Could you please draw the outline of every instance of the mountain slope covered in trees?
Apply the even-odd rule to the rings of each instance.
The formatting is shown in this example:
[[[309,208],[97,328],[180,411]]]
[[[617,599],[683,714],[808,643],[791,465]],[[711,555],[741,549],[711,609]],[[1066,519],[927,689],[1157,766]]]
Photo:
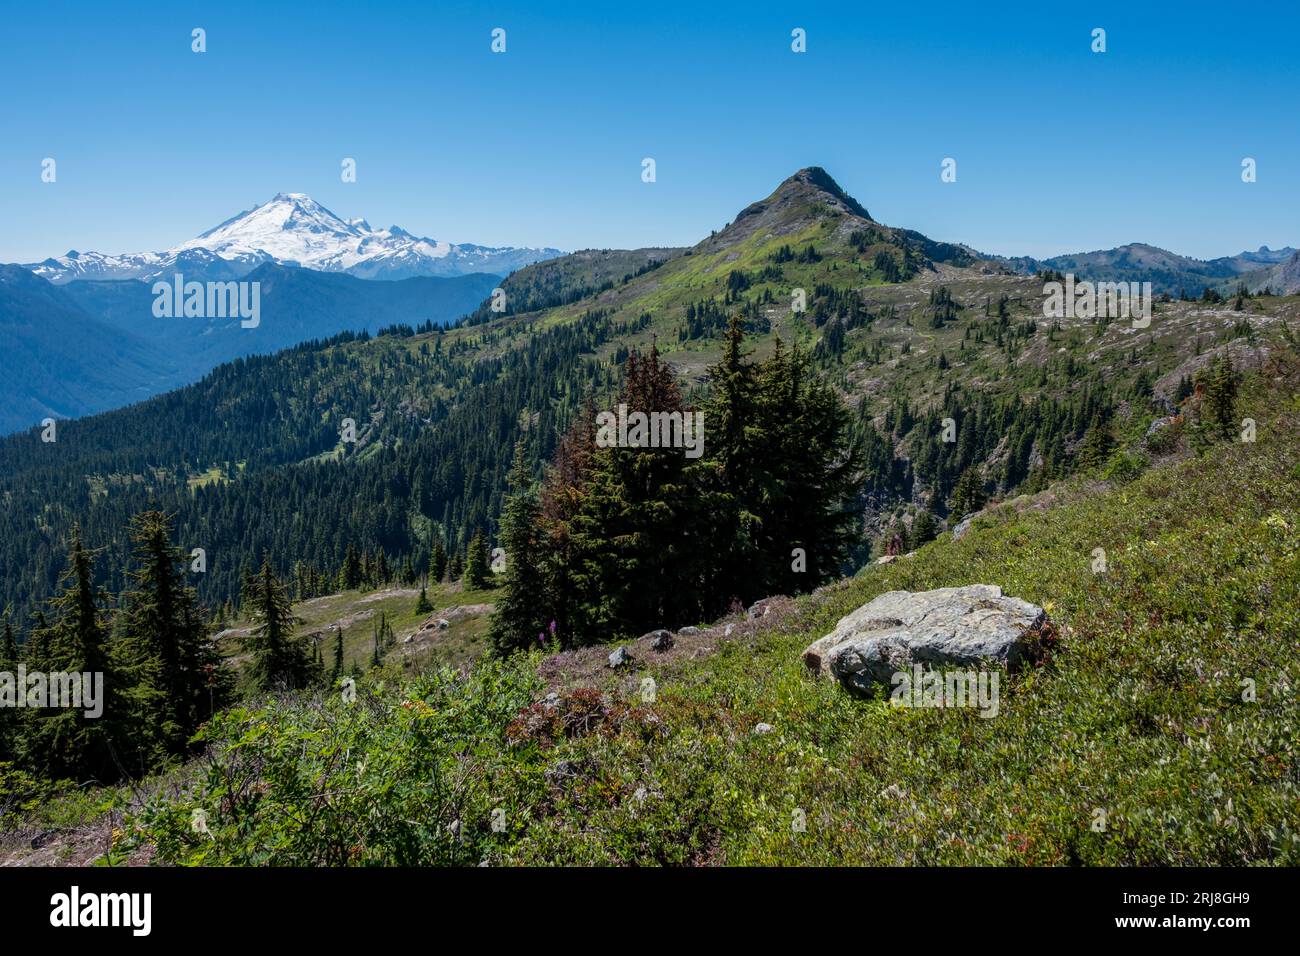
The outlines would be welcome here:
[[[1145,474],[1100,480],[1101,469],[983,512],[961,541],[945,534],[901,560],[868,569],[761,617],[730,614],[698,636],[678,636],[701,653],[639,658],[628,671],[602,667],[567,680],[575,655],[543,649],[462,672],[443,668],[401,682],[385,671],[358,686],[356,700],[332,691],[273,696],[225,711],[202,730],[210,759],[123,792],[123,809],[103,819],[105,859],[208,865],[653,864],[738,865],[1290,865],[1300,852],[1295,776],[1296,668],[1291,648],[1300,572],[1300,355],[1281,348],[1241,380],[1231,411],[1259,424],[1253,441],[1219,435],[1198,446],[1191,436],[1200,411],[1173,425],[1158,463]],[[963,710],[897,708],[808,678],[799,652],[844,614],[883,592],[962,585],[989,580],[1048,609],[1060,635],[1047,662],[1004,679],[997,721]],[[27,825],[59,827],[86,811],[80,794],[55,792],[28,810]],[[206,833],[192,826],[196,808],[205,811]],[[1104,571],[1093,560],[1099,546],[1109,554]]]
[[[479,273],[452,277],[421,277],[392,281],[374,281],[266,263],[240,279],[257,285],[257,325],[244,328],[238,315],[224,318],[164,317],[155,316],[153,283],[141,281],[75,281],[58,287],[18,266],[0,266],[0,321],[10,343],[0,384],[0,434],[31,426],[48,415],[57,418],[78,417],[135,402],[198,379],[219,364],[244,356],[273,353],[303,342],[349,332],[375,332],[398,323],[419,326],[446,325],[474,308],[500,281],[497,276]],[[231,278],[228,268],[205,265],[180,274],[186,282],[224,281]]]
[[[174,515],[182,549],[204,548],[208,570],[191,581],[209,609],[239,598],[243,573],[260,565],[264,552],[283,576],[305,563],[323,583],[334,581],[350,549],[424,567],[434,546],[460,556],[478,531],[497,543],[502,496],[516,443],[526,437],[526,469],[537,479],[587,399],[607,409],[621,387],[628,356],[655,348],[679,382],[683,402],[696,406],[716,389],[707,372],[723,358],[727,326],[735,320],[756,363],[771,356],[778,340],[800,352],[849,409],[849,436],[863,459],[860,538],[844,566],[911,543],[913,525],[937,529],[988,498],[1036,488],[1109,456],[1186,398],[1195,371],[1226,349],[1247,367],[1298,318],[1295,298],[1247,297],[1236,302],[1159,302],[1149,329],[1103,319],[1043,318],[1043,279],[1011,275],[960,247],[877,223],[820,169],[799,172],[690,250],[583,253],[528,267],[505,281],[507,311],[493,312],[490,301],[453,329],[396,328],[379,337],[348,335],[222,366],[199,383],[128,409],[63,424],[57,445],[44,444],[32,433],[0,441],[0,493],[6,501],[0,545],[0,590],[24,632],[39,601],[53,594],[73,524],[102,555],[100,583],[115,594],[125,587],[126,527],[133,515],[155,507]],[[345,418],[355,423],[355,441],[343,440]],[[944,441],[945,419],[954,424],[953,441]]]

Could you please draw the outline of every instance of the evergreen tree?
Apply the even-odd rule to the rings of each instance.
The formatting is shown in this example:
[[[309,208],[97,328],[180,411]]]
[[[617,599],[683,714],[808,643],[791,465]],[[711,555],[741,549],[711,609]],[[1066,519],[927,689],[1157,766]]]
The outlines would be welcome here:
[[[28,671],[43,670],[49,692],[53,695],[56,675],[91,675],[92,686],[101,689],[100,714],[87,717],[86,689],[83,681],[83,707],[52,707],[29,713],[21,746],[26,762],[50,777],[73,776],[79,779],[111,779],[118,775],[111,751],[111,724],[117,717],[114,695],[116,676],[111,672],[107,646],[107,630],[101,607],[105,595],[94,586],[93,554],[82,546],[79,528],[74,526],[67,565],[60,582],[63,591],[49,603],[52,621],[40,626],[42,649],[40,661],[27,661]]]
[[[391,624],[387,621],[386,613],[381,612],[377,620],[372,623],[372,667],[380,666],[383,652],[394,643],[394,634]]]
[[[22,650],[23,660],[29,670],[44,668],[47,662],[47,651],[49,640],[49,627],[46,616],[43,610],[38,610],[33,615],[33,624]]]
[[[1116,445],[1108,425],[1095,417],[1085,434],[1078,452],[1079,465],[1084,468],[1090,468],[1099,466],[1105,463]]]
[[[749,584],[747,580],[759,556],[755,553],[754,536],[760,518],[750,506],[761,497],[762,478],[755,470],[762,457],[756,449],[758,387],[755,367],[744,360],[742,349],[743,329],[739,315],[734,313],[730,316],[722,358],[708,373],[716,385],[705,408],[709,439],[709,458],[705,479],[706,511],[713,516],[710,532],[718,564],[712,585],[716,591],[728,597],[742,598]]]
[[[687,460],[681,448],[608,446],[596,448],[591,456],[589,476],[581,493],[582,505],[570,527],[578,602],[572,625],[579,640],[587,643],[612,634],[635,634],[700,618],[705,590],[700,587],[699,568],[707,559],[707,528],[699,519],[703,501],[687,479]],[[672,373],[653,345],[646,356],[634,352],[628,358],[620,404],[646,414],[687,412]]]
[[[503,656],[513,650],[529,646],[548,625],[544,567],[545,563],[540,505],[526,462],[523,443],[516,444],[514,464],[510,478],[510,493],[504,504],[501,519],[501,539],[506,558],[501,594],[496,600],[489,630],[489,644],[495,654]]]
[[[340,575],[339,584],[341,589],[348,590],[359,588],[363,578],[361,561],[354,543],[349,542]]]
[[[759,399],[752,443],[762,454],[756,469],[762,483],[756,487],[757,497],[742,503],[745,511],[758,517],[753,527],[763,575],[749,586],[766,593],[788,593],[811,589],[841,573],[850,545],[856,536],[856,495],[862,483],[862,455],[849,436],[849,415],[837,395],[817,379],[805,355],[796,349],[787,357],[778,338],[772,357],[758,368],[757,382]],[[806,571],[797,573],[791,566],[790,552],[796,545],[806,551]],[[764,596],[750,591],[745,598]]]
[[[460,579],[465,563],[464,559],[458,551],[451,555],[448,571],[448,579],[453,582]]]
[[[329,678],[330,686],[336,687],[343,671],[344,655],[344,630],[341,626],[336,631],[333,662]]]
[[[130,734],[131,744],[139,751],[147,738],[156,742],[163,754],[182,754],[195,731],[228,696],[228,678],[218,654],[208,641],[202,612],[193,589],[185,583],[183,554],[172,542],[172,519],[160,511],[148,511],[134,517],[128,530],[136,566],[128,573],[134,588],[124,595],[119,636],[113,655],[127,678],[134,726]]]
[[[301,620],[294,615],[284,586],[276,576],[270,564],[269,556],[264,556],[260,571],[250,578],[244,590],[243,602],[255,625],[245,643],[252,656],[247,673],[252,688],[262,691],[298,690],[309,685],[313,676],[311,659],[305,641],[292,633]]]
[[[937,527],[934,517],[928,509],[920,512],[913,521],[911,538],[913,548],[917,548],[935,539],[937,532]]]
[[[1229,355],[1224,353],[1213,360],[1205,377],[1205,392],[1204,399],[1205,417],[1216,437],[1229,439],[1237,428],[1236,409],[1237,377]]]
[[[7,612],[3,618],[3,628],[0,632],[0,670],[13,672],[20,660],[20,652],[13,627]]]
[[[578,568],[578,552],[574,537],[575,525],[584,505],[595,449],[595,408],[589,397],[581,411],[560,441],[542,484],[540,496],[540,518],[545,556],[542,567],[549,615],[562,646],[572,646],[580,641],[579,621],[585,619],[579,586],[583,577]]]
[[[428,598],[426,588],[422,587],[420,590],[418,599],[415,608],[415,614],[424,615],[432,613],[433,607]]]
[[[953,493],[950,518],[955,521],[980,510],[985,502],[983,480],[977,468],[973,466],[964,471],[958,481]]]
[[[464,584],[466,588],[476,590],[488,587],[490,582],[489,555],[486,539],[480,529],[475,534],[468,547],[467,556],[464,572]]]
[[[9,707],[0,707],[0,761],[12,761],[17,755],[17,741],[19,722],[19,711]],[[15,675],[20,661],[20,655],[15,635],[8,613],[4,613],[3,626],[0,632],[0,671]]]
[[[430,585],[436,585],[441,583],[446,573],[448,564],[447,553],[441,541],[436,540],[431,551],[428,567],[429,581]]]

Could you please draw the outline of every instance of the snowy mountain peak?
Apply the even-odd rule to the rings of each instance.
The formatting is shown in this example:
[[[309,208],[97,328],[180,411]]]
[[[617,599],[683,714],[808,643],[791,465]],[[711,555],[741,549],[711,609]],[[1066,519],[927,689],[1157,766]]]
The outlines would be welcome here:
[[[277,260],[330,271],[346,271],[347,266],[334,267],[366,234],[305,195],[298,193],[279,193],[269,201],[229,220],[170,251],[174,253],[187,249],[205,248],[224,258],[240,258],[265,254]]]
[[[343,219],[304,193],[280,192],[267,201],[233,217],[192,239],[161,253],[142,253],[117,256],[71,251],[66,255],[27,266],[34,272],[56,283],[85,279],[153,279],[173,271],[179,257],[192,266],[197,252],[207,253],[213,268],[223,273],[245,274],[266,261],[373,279],[397,279],[425,275],[456,275],[479,272],[503,275],[529,264],[563,254],[557,249],[490,248],[469,244],[461,246],[415,235],[395,225],[385,230],[374,230],[364,218]]]

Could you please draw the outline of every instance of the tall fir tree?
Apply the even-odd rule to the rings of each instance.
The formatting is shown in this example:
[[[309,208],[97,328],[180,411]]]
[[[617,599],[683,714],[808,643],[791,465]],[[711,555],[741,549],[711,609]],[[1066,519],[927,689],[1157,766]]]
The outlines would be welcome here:
[[[15,708],[8,706],[0,706],[0,761],[12,761],[17,755],[20,712]],[[14,630],[8,613],[3,614],[3,622],[0,628],[0,671],[15,676],[20,662],[20,654]]]
[[[218,652],[209,642],[195,591],[185,583],[183,552],[172,543],[173,524],[171,517],[160,511],[146,511],[134,517],[128,529],[133,549],[134,566],[128,574],[133,587],[124,596],[114,656],[128,683],[134,727],[129,737],[136,748],[151,738],[164,754],[182,754],[199,725],[227,700],[231,684]]]
[[[919,547],[935,539],[937,532],[937,525],[931,512],[927,509],[920,512],[913,521],[911,535],[913,547]]]
[[[344,590],[352,590],[361,586],[363,579],[363,574],[361,560],[354,544],[350,542],[347,547],[343,564],[340,570],[339,587]]]
[[[468,589],[476,590],[488,587],[491,582],[491,574],[488,561],[488,548],[486,538],[480,528],[475,534],[468,547],[464,572],[464,586]]]
[[[1215,436],[1222,439],[1231,438],[1237,426],[1236,412],[1237,376],[1232,364],[1230,356],[1225,352],[1212,362],[1205,378],[1205,394],[1204,401],[1205,415]]]
[[[16,667],[20,660],[20,651],[9,614],[5,613],[3,617],[3,626],[0,630],[0,670],[13,671]]]
[[[440,539],[435,541],[431,550],[428,566],[429,584],[435,586],[443,581],[447,568],[448,561],[446,549]]]
[[[264,556],[260,570],[245,583],[243,602],[255,625],[245,643],[252,656],[247,671],[247,679],[254,689],[262,691],[302,690],[312,682],[313,668],[309,650],[304,639],[293,632],[302,621],[294,615],[284,586],[274,573],[268,556]]]
[[[509,494],[503,507],[501,521],[501,539],[505,557],[505,568],[502,577],[502,591],[495,602],[489,630],[489,644],[494,654],[500,656],[531,645],[548,626],[545,563],[540,505],[526,462],[523,442],[516,444],[514,462],[509,482]]]
[[[336,686],[343,672],[344,656],[344,631],[342,627],[338,627],[335,636],[333,662],[329,677],[330,687]]]
[[[60,582],[63,591],[49,603],[50,623],[42,628],[42,658],[39,663],[28,662],[28,673],[39,668],[45,674],[47,687],[53,692],[54,674],[79,675],[83,680],[83,707],[44,707],[29,718],[21,744],[26,762],[52,777],[70,776],[80,780],[115,778],[118,772],[112,749],[112,725],[119,716],[116,705],[116,676],[111,671],[107,646],[108,632],[102,607],[106,597],[94,584],[94,555],[82,545],[79,528],[74,526],[66,567]],[[84,681],[87,675],[101,697],[93,708],[87,702]],[[98,715],[87,715],[97,709]]]
[[[598,436],[579,510],[571,526],[575,584],[580,596],[572,625],[581,641],[590,642],[612,634],[634,634],[660,627],[675,628],[700,619],[702,594],[698,573],[701,562],[707,560],[708,528],[699,520],[702,500],[688,478],[689,461],[682,448],[621,446]],[[626,361],[625,384],[619,400],[632,413],[689,414],[670,369],[653,345],[645,356],[633,352]]]
[[[758,575],[751,574],[747,599],[767,593],[790,593],[809,590],[842,573],[850,545],[856,536],[856,496],[863,480],[861,454],[849,435],[849,415],[837,395],[816,377],[805,354],[796,349],[787,355],[778,337],[772,356],[757,369],[757,408],[748,442],[762,454],[752,465],[756,481],[741,506],[749,521]],[[796,548],[804,556],[800,562],[791,559]]]
[[[978,469],[973,466],[963,472],[954,489],[950,514],[952,520],[957,521],[981,509],[985,503],[984,484]]]
[[[595,449],[595,408],[590,396],[557,447],[552,464],[547,470],[540,492],[540,519],[544,549],[543,572],[547,611],[550,620],[555,622],[556,635],[562,646],[571,646],[581,641],[581,622],[586,616],[582,606],[579,585],[583,577],[578,568],[578,550],[574,535],[576,521],[583,508]]]

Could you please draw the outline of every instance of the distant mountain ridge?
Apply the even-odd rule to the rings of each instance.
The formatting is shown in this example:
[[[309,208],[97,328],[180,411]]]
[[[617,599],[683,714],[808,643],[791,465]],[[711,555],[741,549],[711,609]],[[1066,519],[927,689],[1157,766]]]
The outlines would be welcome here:
[[[0,382],[0,435],[36,424],[46,417],[71,418],[140,400],[185,383],[170,360],[161,356],[143,338],[90,316],[67,292],[17,265],[0,265],[0,340],[6,345]]]
[[[260,321],[256,328],[242,328],[239,318],[159,318],[153,314],[154,297],[150,281],[76,281],[57,286],[19,265],[0,265],[0,340],[7,346],[0,384],[0,435],[36,424],[44,417],[74,418],[122,406],[192,382],[222,363],[245,356],[271,353],[314,339],[327,339],[343,332],[374,333],[389,325],[445,325],[478,306],[501,280],[494,275],[422,276],[382,282],[282,265],[267,260],[244,277],[259,287]],[[198,260],[182,264],[186,279],[215,279],[221,274]]]
[[[1037,259],[1029,257],[990,257],[1025,275],[1044,270],[1072,273],[1080,279],[1119,281],[1151,281],[1156,292],[1199,294],[1203,288],[1278,265],[1295,256],[1298,250],[1290,247],[1275,251],[1264,245],[1257,250],[1209,260],[1199,260],[1143,243],[1131,243],[1111,249]]]
[[[180,271],[214,280],[240,278],[266,262],[351,275],[359,278],[393,280],[422,276],[454,276],[480,272],[503,276],[526,265],[564,254],[559,250],[455,244],[413,235],[397,225],[375,230],[362,218],[345,220],[302,193],[280,193],[267,202],[240,213],[196,237],[164,251],[114,255],[75,251],[25,266],[56,285],[78,280],[159,279]]]
[[[1300,251],[1291,250],[1293,254],[1284,260],[1242,276],[1240,280],[1250,292],[1259,292],[1268,289],[1277,294],[1294,294],[1300,291]]]

